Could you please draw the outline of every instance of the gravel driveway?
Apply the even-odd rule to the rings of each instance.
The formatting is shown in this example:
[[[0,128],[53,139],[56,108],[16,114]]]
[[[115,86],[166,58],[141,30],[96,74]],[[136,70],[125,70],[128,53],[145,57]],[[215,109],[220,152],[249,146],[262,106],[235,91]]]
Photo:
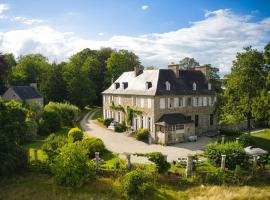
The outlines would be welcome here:
[[[100,126],[96,121],[91,119],[94,113],[85,115],[80,124],[83,129],[89,136],[96,137],[102,139],[107,149],[113,152],[121,154],[119,156],[124,158],[123,153],[141,153],[156,152],[160,152],[165,155],[166,155],[169,162],[176,160],[180,157],[185,157],[189,154],[201,153],[205,147],[212,139],[205,137],[200,137],[197,142],[192,142],[180,143],[176,145],[170,146],[164,146],[156,144],[149,145],[143,142],[137,140],[132,137],[128,137],[125,133],[117,133],[107,129],[107,128]],[[149,163],[148,159],[144,157],[131,156],[131,162],[144,163]]]

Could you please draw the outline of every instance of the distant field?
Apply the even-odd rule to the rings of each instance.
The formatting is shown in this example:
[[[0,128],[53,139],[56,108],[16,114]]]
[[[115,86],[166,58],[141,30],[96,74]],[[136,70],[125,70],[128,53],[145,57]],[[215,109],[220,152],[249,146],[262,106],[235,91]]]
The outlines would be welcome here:
[[[84,200],[114,200],[123,199],[121,190],[119,186],[119,179],[109,178],[100,178],[91,181],[81,188],[68,188],[55,185],[54,181],[50,176],[36,173],[23,173],[23,174],[0,180],[0,186],[1,190],[0,195],[0,199],[7,200],[13,199],[24,200],[32,199],[45,200],[77,200],[75,199]],[[165,184],[160,184],[154,196],[145,198],[145,200],[176,200],[180,199],[189,200],[247,200],[251,199],[254,200],[266,200],[270,199],[270,187],[253,187],[249,186],[237,187],[215,186],[193,186],[187,187],[178,182],[173,186],[169,186]]]

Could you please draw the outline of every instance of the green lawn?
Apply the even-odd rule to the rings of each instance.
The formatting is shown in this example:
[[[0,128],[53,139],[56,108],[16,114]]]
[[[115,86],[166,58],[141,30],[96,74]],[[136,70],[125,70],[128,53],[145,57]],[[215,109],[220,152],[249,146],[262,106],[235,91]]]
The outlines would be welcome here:
[[[270,129],[266,129],[265,131],[257,133],[252,134],[252,140],[254,144],[254,146],[259,147],[268,151],[270,151]]]

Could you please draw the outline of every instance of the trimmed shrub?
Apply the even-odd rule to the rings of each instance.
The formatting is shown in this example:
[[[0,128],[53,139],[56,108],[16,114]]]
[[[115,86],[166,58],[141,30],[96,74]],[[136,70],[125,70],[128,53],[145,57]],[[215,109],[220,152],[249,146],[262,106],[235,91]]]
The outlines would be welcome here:
[[[66,144],[67,144],[68,141],[67,141],[66,137],[62,136],[59,136],[53,133],[47,138],[46,138],[45,142],[42,146],[42,149],[48,156],[49,161],[53,161],[53,160],[60,152],[60,148]]]
[[[69,143],[60,149],[60,153],[55,159],[51,166],[52,172],[57,183],[62,185],[79,187],[81,186],[87,181],[91,178],[93,178],[95,175],[94,163],[91,161],[89,161],[87,149],[83,146],[81,142],[76,142],[74,143]]]
[[[127,129],[126,125],[124,124],[119,124],[115,126],[115,132],[125,132]]]
[[[114,119],[112,118],[106,118],[108,119],[104,119],[103,123],[107,128],[109,126]]]
[[[82,140],[82,143],[86,149],[87,149],[89,158],[94,158],[95,156],[95,152],[100,152],[100,154],[104,153],[106,150],[105,146],[102,140],[98,138],[93,137],[91,138],[87,137]]]
[[[235,169],[236,165],[238,165],[242,167],[247,167],[248,157],[245,152],[242,145],[235,142],[229,142],[224,144],[212,143],[208,145],[207,146],[205,152],[204,152],[209,161],[216,166],[220,166],[221,162],[221,155],[226,155],[226,167],[229,169]]]
[[[154,189],[153,182],[152,184],[150,175],[147,174],[143,171],[135,170],[126,174],[123,178],[122,184],[122,188],[124,193],[127,197],[139,197],[143,198],[147,195],[151,195],[153,193]]]
[[[135,137],[136,139],[142,141],[147,142],[149,137],[149,133],[148,129],[144,129],[142,128],[140,129],[136,132]]]
[[[241,135],[240,135],[239,139],[239,143],[243,145],[243,147],[246,147],[251,145],[252,143],[252,137],[248,134],[243,134]]]
[[[148,157],[149,160],[155,163],[157,170],[160,173],[164,173],[168,171],[170,167],[170,163],[168,163],[165,159],[164,155],[162,153],[158,152],[152,152],[150,153],[146,153],[145,156]]]
[[[83,138],[84,133],[83,132],[80,128],[76,127],[71,129],[70,129],[68,133],[68,139],[72,142],[81,141]]]
[[[61,120],[62,125],[67,126],[71,126],[75,125],[76,121],[78,120],[80,111],[78,107],[74,105],[67,103],[63,103],[49,102],[44,108],[44,110],[50,110],[55,111],[60,114]]]
[[[56,111],[52,110],[44,110],[39,121],[39,134],[44,135],[46,135],[52,132],[59,130],[62,124],[61,123],[61,116]]]

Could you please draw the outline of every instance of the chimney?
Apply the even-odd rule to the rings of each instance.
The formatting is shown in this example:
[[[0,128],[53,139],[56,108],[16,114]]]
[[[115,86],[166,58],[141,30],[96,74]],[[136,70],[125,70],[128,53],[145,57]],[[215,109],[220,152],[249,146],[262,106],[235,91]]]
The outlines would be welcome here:
[[[197,66],[193,69],[197,71],[201,71],[205,76],[208,81],[209,77],[209,67],[207,66]]]
[[[30,83],[30,86],[36,88],[34,89],[39,89],[37,87],[37,83]]]
[[[134,66],[134,73],[135,77],[136,77],[142,73],[143,71],[143,70],[140,66],[136,66],[135,68]]]
[[[172,63],[168,65],[168,69],[172,70],[175,74],[178,79],[179,77],[179,66],[180,68],[179,64],[175,64],[173,61]]]

